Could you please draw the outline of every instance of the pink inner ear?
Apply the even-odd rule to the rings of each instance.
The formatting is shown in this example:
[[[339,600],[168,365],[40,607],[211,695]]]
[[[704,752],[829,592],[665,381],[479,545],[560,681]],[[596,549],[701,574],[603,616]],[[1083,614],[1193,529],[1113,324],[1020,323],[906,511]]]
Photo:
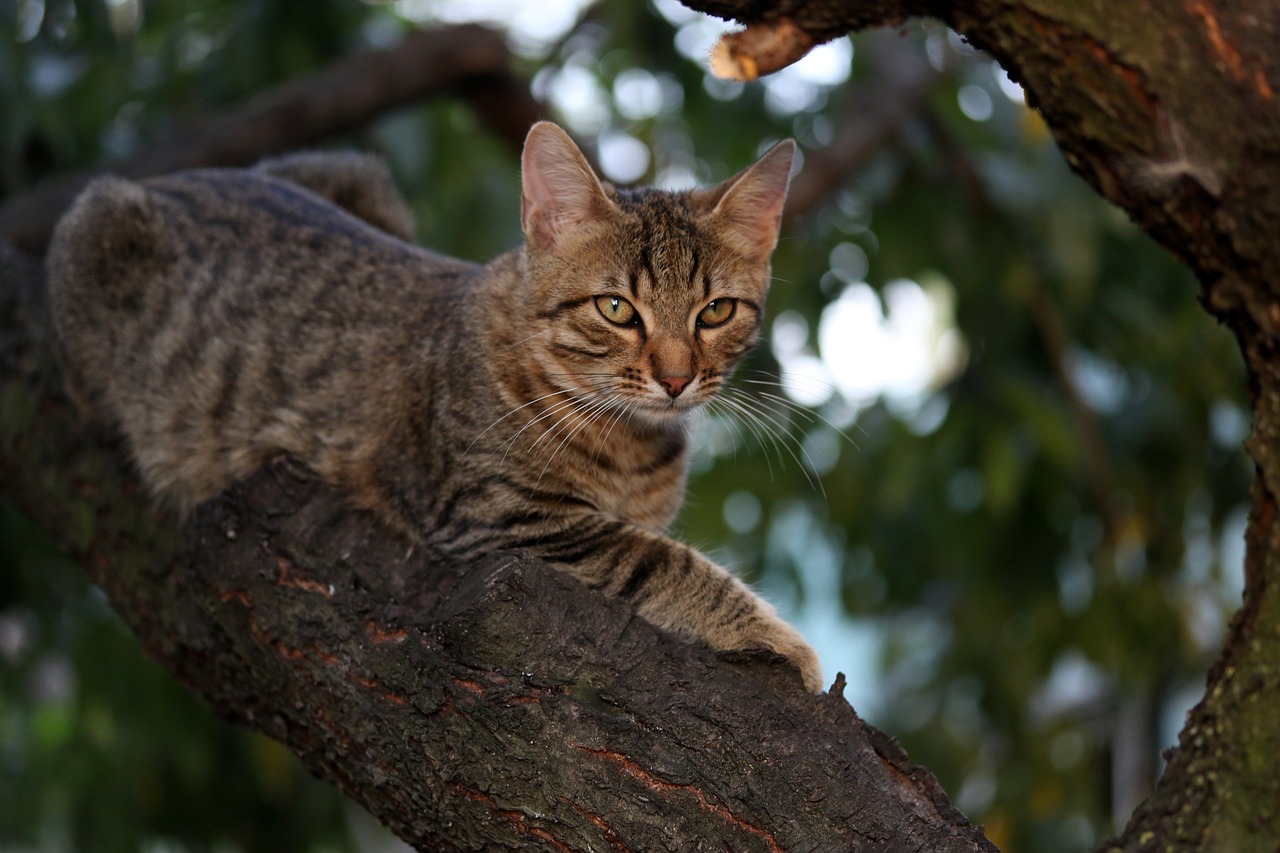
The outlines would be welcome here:
[[[772,148],[749,169],[729,181],[730,185],[725,191],[715,210],[715,215],[721,220],[727,238],[749,259],[759,262],[766,261],[776,246],[794,157],[795,145],[791,140],[786,140]]]
[[[576,232],[582,225],[601,215],[609,203],[602,187],[581,152],[565,132],[553,124],[542,122],[534,126],[527,137],[522,158],[522,227],[530,244],[547,251],[553,251]]]

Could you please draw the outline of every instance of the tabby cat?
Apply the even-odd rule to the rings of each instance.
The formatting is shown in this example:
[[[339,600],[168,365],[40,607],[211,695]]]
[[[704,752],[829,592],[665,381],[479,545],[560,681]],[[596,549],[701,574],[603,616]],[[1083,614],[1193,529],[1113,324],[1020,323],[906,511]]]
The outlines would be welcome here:
[[[748,169],[713,189],[676,192],[616,189],[600,182],[568,135],[551,123],[539,123],[529,133],[522,157],[524,245],[480,267],[411,245],[412,219],[380,162],[362,155],[304,154],[265,162],[252,170],[193,170],[137,183],[106,176],[89,186],[59,224],[47,258],[54,324],[70,392],[82,410],[120,429],[146,482],[159,496],[184,510],[205,501],[281,452],[297,457],[408,539],[464,558],[500,549],[526,549],[598,590],[630,600],[643,619],[721,650],[768,647],[796,664],[811,692],[823,686],[817,658],[802,637],[746,586],[700,553],[664,535],[684,496],[687,426],[692,412],[714,395],[756,339],[795,148],[789,140],[776,146]]]

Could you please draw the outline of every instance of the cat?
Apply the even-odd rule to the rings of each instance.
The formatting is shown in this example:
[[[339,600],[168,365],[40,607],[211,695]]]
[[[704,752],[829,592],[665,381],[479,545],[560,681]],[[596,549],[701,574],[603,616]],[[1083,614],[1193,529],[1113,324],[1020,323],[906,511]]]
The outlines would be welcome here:
[[[251,169],[198,169],[137,182],[104,176],[85,189],[55,229],[47,260],[55,335],[69,393],[81,411],[121,431],[142,478],[159,497],[184,511],[211,498],[279,453],[295,456],[407,539],[463,558],[501,549],[524,549],[604,593],[628,599],[648,622],[721,650],[767,648],[794,663],[811,693],[823,689],[817,655],[768,603],[712,560],[664,534],[683,500],[689,415],[713,396],[756,342],[794,154],[791,140],[776,145],[750,167],[711,190],[618,189],[600,181],[569,135],[550,122],[531,128],[522,153],[522,245],[481,267],[412,245],[413,219],[381,161],[367,155],[310,153],[269,160]]]

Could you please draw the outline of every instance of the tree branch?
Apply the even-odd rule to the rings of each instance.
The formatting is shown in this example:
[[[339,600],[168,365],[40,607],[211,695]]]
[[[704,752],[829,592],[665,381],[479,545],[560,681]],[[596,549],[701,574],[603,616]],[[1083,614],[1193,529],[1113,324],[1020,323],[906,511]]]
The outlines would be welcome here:
[[[409,554],[377,525],[288,461],[276,462],[181,523],[151,507],[116,447],[81,428],[61,394],[49,351],[39,263],[11,252],[0,252],[0,402],[0,492],[47,528],[66,531],[73,553],[149,651],[222,715],[283,740],[318,775],[328,779],[420,849],[652,850],[693,848],[775,851],[813,849],[988,851],[995,849],[950,804],[928,771],[911,766],[896,743],[861,721],[840,694],[843,681],[823,697],[806,694],[794,671],[777,660],[743,654],[723,656],[665,635],[614,601],[523,554],[495,554],[464,567],[428,551]]]
[[[509,52],[501,34],[475,24],[413,33],[393,48],[360,54],[259,95],[233,111],[207,119],[111,165],[111,172],[130,178],[140,178],[188,168],[249,165],[267,155],[302,148],[362,126],[383,113],[406,104],[449,93],[465,99],[486,126],[518,151],[529,127],[543,116],[527,87],[511,73]],[[0,237],[29,252],[41,252],[58,217],[95,173],[77,173],[50,182],[0,205]]]

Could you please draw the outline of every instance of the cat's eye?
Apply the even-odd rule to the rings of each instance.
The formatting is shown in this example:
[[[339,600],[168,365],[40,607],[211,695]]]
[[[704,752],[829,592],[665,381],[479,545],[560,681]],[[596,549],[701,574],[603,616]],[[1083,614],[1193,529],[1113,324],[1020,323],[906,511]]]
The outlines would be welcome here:
[[[594,302],[603,317],[610,322],[619,325],[626,326],[635,325],[639,320],[638,313],[632,304],[624,298],[616,296],[597,296]]]
[[[734,315],[737,303],[736,299],[725,298],[714,300],[707,304],[697,316],[697,326],[708,328],[719,326],[725,323]]]

